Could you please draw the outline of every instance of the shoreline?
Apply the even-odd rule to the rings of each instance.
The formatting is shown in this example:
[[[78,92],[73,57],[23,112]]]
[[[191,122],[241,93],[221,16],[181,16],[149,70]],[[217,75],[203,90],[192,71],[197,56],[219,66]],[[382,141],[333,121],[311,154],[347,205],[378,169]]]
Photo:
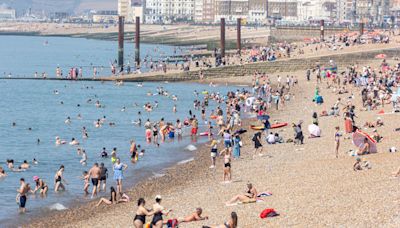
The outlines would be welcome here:
[[[118,210],[128,206],[136,205],[136,200],[141,197],[148,198],[155,194],[160,194],[160,192],[164,192],[179,191],[179,189],[187,185],[190,178],[196,179],[199,178],[209,178],[209,175],[201,171],[209,168],[209,149],[206,142],[199,144],[193,158],[187,159],[174,163],[174,165],[162,169],[162,176],[155,176],[155,175],[147,177],[133,185],[127,188],[126,192],[133,201],[126,203],[113,205],[113,210]],[[95,206],[100,198],[96,198],[95,200],[77,205],[72,206],[66,210],[60,211],[52,211],[43,217],[30,219],[29,223],[24,222],[16,225],[19,227],[62,227],[68,226],[68,224],[79,222],[90,218],[94,214],[107,216],[107,210],[104,210],[104,206],[96,207]],[[132,210],[132,220],[134,213]]]
[[[135,183],[125,184],[125,191],[133,201],[126,203],[113,205],[113,210],[118,210],[128,206],[136,205],[136,200],[141,197],[148,198],[156,194],[160,194],[164,195],[168,192],[173,192],[185,187],[188,183],[192,183],[191,179],[195,180],[204,178],[205,179],[210,178],[210,173],[202,171],[209,169],[210,162],[209,155],[208,138],[206,142],[188,142],[188,144],[183,144],[179,146],[179,151],[183,151],[187,145],[194,145],[198,148],[187,158],[183,158],[170,164],[156,172],[142,177]],[[104,206],[96,207],[98,200],[102,197],[108,198],[109,191],[109,187],[114,185],[113,179],[109,179],[107,185],[107,193],[103,196],[101,196],[87,202],[71,203],[66,210],[54,210],[45,212],[43,211],[33,215],[28,215],[27,217],[20,219],[18,223],[14,225],[9,225],[14,221],[4,221],[4,227],[67,227],[71,223],[76,223],[91,218],[94,214],[107,216],[108,211],[104,210]],[[243,123],[242,128],[249,129],[250,123],[250,119],[242,118]],[[222,85],[221,81],[220,86],[226,86],[237,87],[240,82],[234,82]],[[208,84],[208,82],[194,81],[190,81],[189,83]],[[216,160],[217,167],[223,161]],[[241,86],[248,86],[250,85],[242,83]],[[197,140],[201,140],[201,136],[197,136]],[[187,83],[189,82],[174,82],[177,83]],[[19,215],[16,215],[17,220]]]

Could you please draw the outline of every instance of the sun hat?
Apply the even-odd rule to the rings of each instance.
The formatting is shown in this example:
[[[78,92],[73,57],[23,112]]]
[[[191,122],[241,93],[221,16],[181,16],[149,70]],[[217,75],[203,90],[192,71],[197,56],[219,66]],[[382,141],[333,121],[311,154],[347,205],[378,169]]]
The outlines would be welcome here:
[[[161,199],[163,198],[159,195],[156,195],[155,199],[158,200],[156,199]]]
[[[36,181],[40,178],[37,176],[33,176],[33,180]]]

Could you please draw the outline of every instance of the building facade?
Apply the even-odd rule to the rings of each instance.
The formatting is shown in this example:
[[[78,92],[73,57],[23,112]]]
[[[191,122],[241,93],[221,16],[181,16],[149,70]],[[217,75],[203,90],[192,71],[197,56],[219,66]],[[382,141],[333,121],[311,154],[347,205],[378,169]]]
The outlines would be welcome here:
[[[246,18],[248,17],[249,9],[249,1],[247,0],[215,0],[215,22],[219,22],[221,18],[225,18],[226,22],[229,23],[236,23],[238,17],[239,18]]]
[[[155,24],[162,23],[170,23],[180,21],[193,21],[195,14],[195,0],[147,0],[145,4],[144,15],[145,13],[145,19],[146,23],[151,23]]]
[[[15,9],[7,8],[0,8],[0,20],[12,20],[16,19],[16,11]]]

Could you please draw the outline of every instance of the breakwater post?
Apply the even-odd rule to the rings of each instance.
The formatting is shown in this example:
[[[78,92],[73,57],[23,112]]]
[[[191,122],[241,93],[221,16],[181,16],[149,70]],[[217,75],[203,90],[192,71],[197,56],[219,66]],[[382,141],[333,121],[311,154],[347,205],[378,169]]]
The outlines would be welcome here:
[[[135,58],[136,66],[140,66],[140,17],[136,17],[135,22],[136,23],[135,30],[136,28],[135,35]]]
[[[124,54],[124,18],[123,16],[119,16],[119,21],[118,26],[119,24],[118,37],[118,65],[121,69],[123,67],[124,63],[123,64]]]
[[[221,54],[221,58],[225,57],[225,18],[221,18],[220,25],[221,34],[220,35],[220,42]]]
[[[320,41],[323,42],[324,40],[324,20],[320,20]]]
[[[359,24],[359,30],[360,36],[362,36],[364,32],[364,23],[362,22],[360,23]]]
[[[241,20],[242,20],[241,18],[237,18],[237,47],[239,55],[241,55]]]

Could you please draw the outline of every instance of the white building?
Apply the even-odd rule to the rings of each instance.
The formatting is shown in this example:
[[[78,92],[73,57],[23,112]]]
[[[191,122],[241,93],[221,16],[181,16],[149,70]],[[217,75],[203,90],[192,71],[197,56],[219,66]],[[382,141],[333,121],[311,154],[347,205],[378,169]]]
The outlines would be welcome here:
[[[248,17],[249,9],[249,4],[248,0],[216,0],[215,3],[215,22],[219,22],[221,18],[225,18],[226,22],[229,23],[236,23],[238,17],[239,18],[246,18]]]
[[[196,2],[195,0],[194,11],[194,21],[197,23],[202,23],[203,21],[203,17],[204,7],[203,0],[197,0]]]
[[[16,13],[15,9],[7,8],[0,8],[0,20],[14,20],[16,17]]]
[[[318,20],[322,19],[327,20],[336,20],[336,1],[338,0],[298,0],[298,19],[301,21]]]
[[[120,16],[124,16],[126,21],[128,20],[128,13],[131,5],[131,1],[129,0],[118,0],[118,15]]]
[[[143,7],[141,6],[131,6],[129,9],[128,14],[128,18],[127,22],[132,23],[134,23],[136,18],[136,17],[140,17],[140,21],[142,24],[144,20]]]
[[[147,0],[145,6],[146,7],[144,11],[145,15],[145,19],[146,23],[169,23],[179,21],[193,21],[195,14],[195,0]]]

